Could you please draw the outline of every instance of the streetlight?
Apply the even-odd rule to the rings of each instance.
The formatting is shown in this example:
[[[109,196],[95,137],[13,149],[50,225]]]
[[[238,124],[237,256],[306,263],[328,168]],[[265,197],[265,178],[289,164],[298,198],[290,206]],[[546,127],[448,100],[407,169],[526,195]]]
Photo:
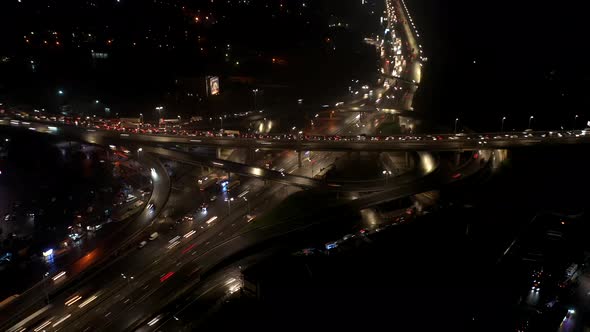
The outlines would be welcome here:
[[[529,118],[529,122],[528,129],[533,129],[531,128],[532,124],[532,120],[534,119],[534,116],[530,116]]]
[[[576,114],[574,118],[574,122],[573,129],[574,131],[576,127],[577,118],[580,117]]]
[[[128,278],[125,274],[121,273],[122,278],[126,280],[129,286],[130,282],[130,281],[134,279],[134,277],[132,277],[132,276]]]
[[[454,128],[454,133],[458,132],[457,131],[457,125],[459,121],[459,118],[457,118],[455,119]]]
[[[139,115],[139,119],[140,125],[143,124],[144,118],[143,120],[143,115],[141,112]]]
[[[155,109],[157,110],[160,118],[162,117],[162,112],[164,109],[164,107],[162,106],[157,106]]]
[[[60,91],[59,89],[57,93],[59,93],[57,94],[61,96],[64,95],[64,91],[60,89]]]
[[[250,204],[247,198],[245,197],[243,197],[244,201],[246,201],[247,205],[247,213],[250,214]]]
[[[257,94],[259,91],[259,89],[253,89],[252,91],[254,95],[254,111],[258,110],[257,109]]]
[[[385,182],[387,185],[388,181],[388,177],[393,174],[392,173],[391,171],[382,170],[384,171],[382,172],[385,176]]]
[[[231,214],[231,202],[234,201],[234,198],[230,198],[228,199],[226,198],[225,200],[228,204],[228,215]]]
[[[220,121],[220,129],[223,129],[223,117],[219,117]]]
[[[48,292],[47,287],[48,289],[47,280],[48,275],[49,277],[49,272],[46,272],[44,275],[43,279],[45,284],[44,291],[45,291],[46,301],[48,305],[49,303],[49,299]]]
[[[504,130],[504,123],[506,119],[505,115],[503,118],[502,116],[501,127],[501,132],[505,131]]]

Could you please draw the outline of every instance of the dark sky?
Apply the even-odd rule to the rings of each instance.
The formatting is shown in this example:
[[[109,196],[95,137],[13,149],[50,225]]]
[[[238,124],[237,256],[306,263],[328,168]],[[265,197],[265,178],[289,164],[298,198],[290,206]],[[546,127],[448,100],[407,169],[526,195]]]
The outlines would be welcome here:
[[[483,130],[497,129],[501,116],[508,116],[507,127],[520,129],[526,126],[529,115],[534,115],[538,126],[547,128],[572,127],[574,114],[580,115],[579,125],[585,122],[590,114],[590,99],[586,97],[590,86],[590,64],[587,60],[589,47],[587,42],[590,29],[584,2],[570,0],[555,2],[526,1],[418,0],[406,0],[422,35],[425,51],[430,60],[425,68],[423,85],[415,108],[429,113],[435,122],[447,125],[457,116],[468,126]],[[7,0],[0,2],[0,56],[20,51],[14,44],[22,45],[22,32],[32,26],[35,30],[67,24],[65,18],[88,23],[95,28],[105,22],[99,17],[110,17],[114,23],[109,25],[116,44],[122,41],[129,42],[149,26],[153,25],[155,39],[162,38],[162,31],[168,31],[166,22],[186,21],[191,15],[181,15],[174,7],[185,3],[192,13],[201,7],[204,13],[212,9],[198,1],[164,0],[157,2],[167,8],[155,10],[146,4],[153,3],[134,0],[122,0],[128,9],[113,16],[86,16],[80,7],[89,1],[23,0]],[[244,29],[233,29],[232,37],[241,40],[248,40],[251,47],[262,50],[268,45],[275,49],[296,50],[299,45],[291,41],[305,34],[324,34],[313,22],[307,30],[301,28],[301,19],[282,17],[270,25],[270,20],[260,20],[257,13],[268,15],[269,11],[236,8],[230,10],[244,15],[233,16]],[[354,3],[331,0],[310,0],[309,13],[316,16],[325,16],[329,13],[349,13]],[[59,2],[59,10],[13,11],[18,6],[40,7],[40,3],[54,6]],[[170,35],[178,36],[184,34],[184,25],[172,26]],[[278,5],[279,0],[260,0],[257,4]],[[111,0],[91,0],[101,6]],[[300,2],[284,1],[295,9]],[[132,3],[141,4],[141,10],[135,12]],[[224,12],[217,12],[216,19],[223,20]],[[199,34],[197,27],[191,26],[193,35]]]
[[[426,84],[419,104],[439,115],[441,121],[453,120],[457,115],[473,126],[487,128],[489,123],[494,123],[491,129],[497,129],[499,118],[505,115],[514,120],[509,126],[520,128],[525,127],[529,115],[535,115],[539,126],[556,128],[560,124],[571,127],[574,114],[579,114],[581,118],[589,115],[590,100],[586,97],[590,82],[590,65],[587,60],[589,47],[586,41],[590,28],[582,2],[566,1],[549,3],[534,1],[502,1],[488,2],[460,0],[449,1],[407,0],[422,33],[427,55],[431,60],[426,70]]]

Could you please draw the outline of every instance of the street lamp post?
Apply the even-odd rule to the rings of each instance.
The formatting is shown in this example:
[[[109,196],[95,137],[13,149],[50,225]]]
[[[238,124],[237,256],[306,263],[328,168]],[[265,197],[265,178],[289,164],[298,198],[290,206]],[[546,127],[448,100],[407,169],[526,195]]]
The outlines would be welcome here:
[[[48,288],[47,281],[47,277],[49,276],[49,272],[46,272],[44,275],[43,279],[44,281],[44,286],[43,288],[45,293],[46,299],[46,303],[49,304]]]
[[[252,91],[254,95],[254,111],[258,110],[257,109],[257,93],[260,91],[257,89],[253,89]]]
[[[131,283],[129,282],[135,278],[131,276],[132,277],[127,277],[125,274],[121,273],[122,278],[126,280],[128,285]]]
[[[230,199],[225,199],[225,200],[228,204],[228,215],[232,214],[231,213],[231,202],[234,201],[234,198],[228,198]]]
[[[158,106],[155,108],[158,112],[159,118],[162,118],[162,112],[164,109],[164,107],[162,106]]]
[[[534,116],[530,116],[529,118],[529,122],[528,129],[532,129],[532,122],[534,118]]]
[[[247,213],[250,214],[250,205],[249,200],[245,197],[243,197],[244,201],[246,201],[247,205]]]
[[[458,132],[457,131],[457,125],[459,121],[459,118],[456,118],[454,124],[454,133]]]
[[[382,172],[385,176],[385,183],[387,186],[388,182],[388,177],[393,174],[392,173],[391,171],[382,170],[384,171]]]
[[[223,129],[223,117],[220,116],[219,118],[220,120],[220,129]]]
[[[574,118],[573,129],[574,130],[576,129],[576,125],[577,119],[579,116],[576,114]]]
[[[505,115],[503,118],[502,116],[501,127],[501,132],[504,132],[504,124],[506,119]]]

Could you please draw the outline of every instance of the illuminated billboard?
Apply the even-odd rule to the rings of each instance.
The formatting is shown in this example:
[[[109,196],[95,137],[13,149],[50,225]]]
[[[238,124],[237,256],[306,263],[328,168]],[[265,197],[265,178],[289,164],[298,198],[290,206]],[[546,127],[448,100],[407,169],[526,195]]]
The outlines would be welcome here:
[[[219,95],[220,93],[219,82],[219,78],[216,76],[207,76],[206,78],[207,94],[211,96]]]

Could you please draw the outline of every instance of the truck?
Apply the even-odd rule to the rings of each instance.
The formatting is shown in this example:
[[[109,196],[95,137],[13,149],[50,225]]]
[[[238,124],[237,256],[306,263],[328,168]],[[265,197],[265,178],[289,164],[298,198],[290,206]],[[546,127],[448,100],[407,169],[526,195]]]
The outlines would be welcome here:
[[[234,130],[225,130],[222,132],[225,136],[234,137],[239,137],[240,135],[240,131]]]
[[[158,232],[155,232],[151,234],[149,238],[150,242],[151,241],[155,240],[158,236],[159,235]]]

